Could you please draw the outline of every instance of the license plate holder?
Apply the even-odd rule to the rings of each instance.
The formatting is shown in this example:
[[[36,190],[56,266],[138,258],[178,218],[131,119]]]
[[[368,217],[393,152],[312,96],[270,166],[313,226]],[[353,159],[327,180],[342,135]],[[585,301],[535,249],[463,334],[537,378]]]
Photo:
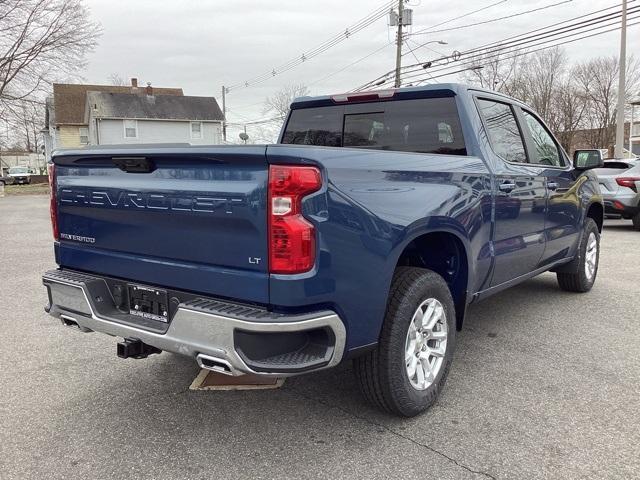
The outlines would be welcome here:
[[[166,290],[135,284],[128,284],[129,302],[129,314],[136,316],[166,323],[168,322],[168,296]]]

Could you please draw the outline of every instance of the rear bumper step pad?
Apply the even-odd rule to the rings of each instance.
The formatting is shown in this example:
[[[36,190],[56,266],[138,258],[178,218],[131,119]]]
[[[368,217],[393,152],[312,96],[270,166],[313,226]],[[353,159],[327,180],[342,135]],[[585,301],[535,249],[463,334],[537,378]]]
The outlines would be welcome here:
[[[240,305],[209,298],[200,298],[180,303],[167,328],[162,331],[133,323],[130,317],[117,310],[105,281],[99,277],[69,270],[53,270],[45,273],[42,280],[49,293],[49,305],[45,308],[49,314],[61,320],[65,325],[76,327],[83,332],[95,331],[127,339],[137,339],[152,347],[192,357],[206,368],[230,375],[240,375],[248,373],[283,377],[331,367],[339,363],[344,353],[346,334],[343,322],[335,312],[325,311],[292,315],[277,314],[254,306]],[[258,347],[240,349],[236,332],[249,333],[258,339]],[[278,344],[278,339],[285,350],[274,352],[270,344]],[[288,338],[295,338],[296,343],[286,352]],[[313,339],[326,338],[321,346]],[[264,350],[260,345],[261,340],[266,344]],[[254,352],[250,359],[247,350]],[[276,338],[280,333],[285,340]],[[305,343],[306,333],[310,341]],[[318,336],[318,331],[327,332]]]

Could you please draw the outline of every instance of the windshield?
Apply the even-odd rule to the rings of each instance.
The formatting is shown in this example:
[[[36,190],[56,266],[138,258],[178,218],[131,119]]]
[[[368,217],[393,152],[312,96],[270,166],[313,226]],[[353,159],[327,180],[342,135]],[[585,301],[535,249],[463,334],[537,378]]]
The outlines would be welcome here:
[[[28,173],[28,168],[26,167],[13,167],[9,169],[9,174],[24,174]]]
[[[282,138],[282,143],[291,144],[363,148],[412,152],[466,155],[466,149],[454,97],[437,98],[389,101],[295,109],[291,114]]]

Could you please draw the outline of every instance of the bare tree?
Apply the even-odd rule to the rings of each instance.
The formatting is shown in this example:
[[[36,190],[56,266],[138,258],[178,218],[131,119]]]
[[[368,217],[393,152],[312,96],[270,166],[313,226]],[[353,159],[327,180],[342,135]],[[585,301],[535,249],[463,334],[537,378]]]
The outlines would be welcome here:
[[[530,53],[522,52],[514,59],[514,53],[491,57],[477,63],[480,68],[464,72],[463,77],[466,81],[506,93],[532,106],[556,135],[565,149],[570,152],[577,142],[593,148],[607,148],[613,145],[615,136],[618,72],[618,60],[614,57],[594,58],[570,68],[565,51],[557,47]],[[628,99],[640,88],[640,63],[632,57],[627,60],[626,95]]]
[[[79,69],[85,65],[86,54],[94,49],[101,30],[98,24],[90,20],[89,12],[81,0],[0,0],[0,104],[24,100],[44,92],[50,83],[57,79],[76,75]]]
[[[510,51],[488,54],[477,58],[477,66],[464,71],[462,74],[463,81],[467,83],[478,85],[483,88],[494,90],[513,96],[518,96],[520,83],[518,79],[520,62],[519,57],[522,54],[517,50],[511,50]]]
[[[586,61],[578,65],[575,70],[575,79],[579,88],[583,92],[589,103],[585,126],[590,130],[587,140],[592,148],[607,148],[613,145],[615,141],[615,127],[617,102],[619,65],[618,57],[601,57]],[[626,89],[625,95],[628,101],[638,89],[640,85],[640,63],[632,57],[628,57],[626,64]]]
[[[309,90],[304,84],[298,84],[296,85],[287,85],[273,95],[265,100],[265,106],[263,113],[268,114],[272,114],[277,117],[283,122],[289,111],[290,105],[295,98],[303,96],[309,95]]]
[[[544,119],[554,131],[563,120],[554,116],[562,111],[554,108],[557,93],[566,86],[563,82],[567,74],[567,59],[565,51],[558,47],[535,52],[522,58],[519,90],[521,99],[532,106],[540,116]]]
[[[108,77],[109,84],[112,85],[119,86],[123,86],[128,85],[124,78],[119,74],[117,73],[111,73]]]
[[[585,95],[575,84],[573,80],[574,76],[571,74],[565,78],[555,91],[552,107],[553,111],[551,118],[550,126],[555,133],[563,148],[570,153],[573,147],[577,131],[584,125],[584,121],[588,107],[588,101]]]

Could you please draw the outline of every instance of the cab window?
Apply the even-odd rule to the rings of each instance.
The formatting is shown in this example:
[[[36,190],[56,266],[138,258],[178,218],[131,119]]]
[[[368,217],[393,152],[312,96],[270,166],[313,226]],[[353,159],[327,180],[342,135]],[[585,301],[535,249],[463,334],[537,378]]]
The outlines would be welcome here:
[[[539,120],[526,110],[522,110],[523,116],[530,133],[535,149],[531,154],[531,163],[550,166],[564,166],[563,157],[558,146],[551,135],[543,124]]]

